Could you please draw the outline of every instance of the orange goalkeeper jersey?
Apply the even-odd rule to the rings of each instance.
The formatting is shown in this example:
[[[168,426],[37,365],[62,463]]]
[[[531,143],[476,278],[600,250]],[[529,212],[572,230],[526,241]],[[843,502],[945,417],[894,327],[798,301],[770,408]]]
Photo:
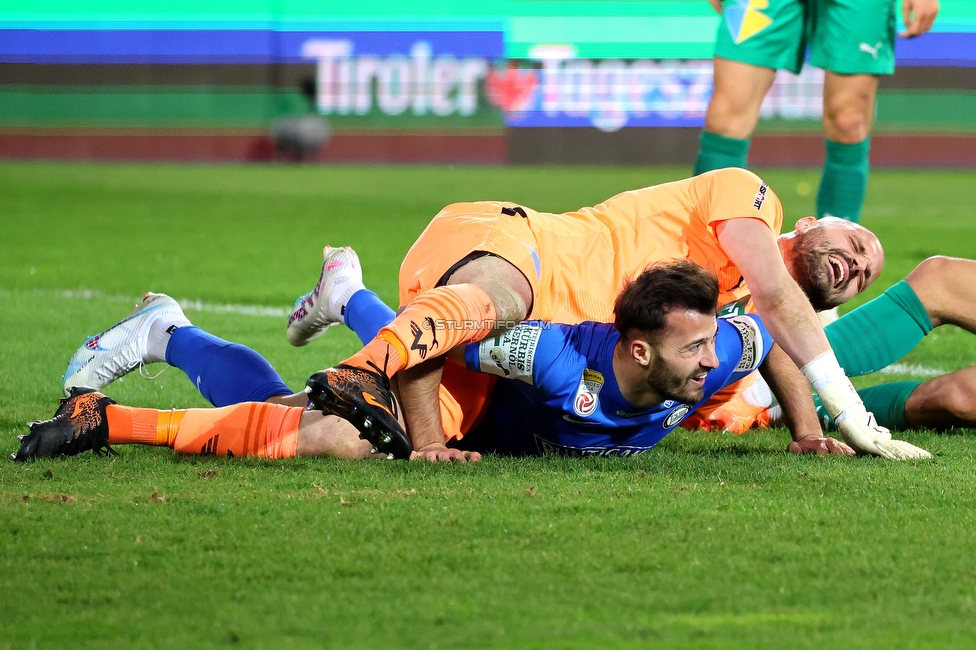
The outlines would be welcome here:
[[[780,233],[783,223],[783,211],[779,199],[758,176],[744,169],[730,168],[713,171],[692,178],[621,193],[596,206],[561,214],[527,211],[527,221],[536,241],[541,275],[531,318],[567,323],[591,320],[606,322],[611,321],[614,301],[626,281],[636,276],[649,264],[674,259],[691,259],[714,273],[718,277],[720,293],[719,304],[731,303],[748,295],[749,291],[738,269],[720,247],[715,230],[718,223],[736,218],[755,218],[767,223],[774,236]]]

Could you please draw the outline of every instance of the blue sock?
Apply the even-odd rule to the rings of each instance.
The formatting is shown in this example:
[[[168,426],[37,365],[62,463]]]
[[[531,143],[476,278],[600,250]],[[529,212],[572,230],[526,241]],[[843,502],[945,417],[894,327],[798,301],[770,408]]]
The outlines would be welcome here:
[[[262,402],[272,396],[289,395],[294,393],[265,359],[255,351],[243,345],[225,341],[195,326],[180,327],[172,334],[166,350],[166,362],[184,371],[203,396],[213,405],[219,407],[250,401]]]
[[[347,326],[356,333],[364,345],[373,340],[381,328],[389,324],[395,318],[395,311],[383,302],[372,290],[362,289],[353,294],[347,302],[343,316]]]

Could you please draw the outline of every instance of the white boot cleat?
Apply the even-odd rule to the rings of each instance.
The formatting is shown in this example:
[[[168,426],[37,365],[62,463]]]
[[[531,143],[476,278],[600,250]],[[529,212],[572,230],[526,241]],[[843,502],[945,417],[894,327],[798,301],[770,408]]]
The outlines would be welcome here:
[[[177,301],[164,294],[146,293],[131,315],[99,334],[87,338],[71,359],[62,380],[63,389],[66,396],[75,387],[86,387],[99,390],[133,370],[154,362],[165,361],[165,354],[150,354],[150,338],[154,324],[161,320],[172,324],[166,334],[170,334],[179,326],[190,325]]]
[[[344,323],[343,315],[345,306],[351,296],[357,291],[364,288],[361,267],[357,254],[349,247],[333,248],[327,245],[323,250],[324,260],[319,280],[315,288],[297,300],[289,317],[286,333],[289,342],[295,346],[303,346],[320,336],[325,330],[333,325]]]

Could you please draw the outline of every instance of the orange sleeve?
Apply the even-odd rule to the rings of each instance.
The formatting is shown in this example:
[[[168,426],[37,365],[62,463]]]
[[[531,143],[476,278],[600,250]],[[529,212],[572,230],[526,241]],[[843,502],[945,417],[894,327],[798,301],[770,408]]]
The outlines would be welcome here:
[[[720,222],[735,218],[756,218],[767,224],[776,237],[780,234],[783,224],[783,209],[780,201],[771,188],[751,171],[737,168],[727,168],[705,173],[696,178],[696,192],[698,196],[699,211],[703,220],[713,232],[716,225]]]

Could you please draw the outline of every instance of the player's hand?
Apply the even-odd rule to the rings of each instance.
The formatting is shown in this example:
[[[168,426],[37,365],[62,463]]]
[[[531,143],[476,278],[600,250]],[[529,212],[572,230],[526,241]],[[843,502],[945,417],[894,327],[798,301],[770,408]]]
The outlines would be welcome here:
[[[722,0],[707,0],[711,6],[717,13],[722,14]],[[908,1],[910,0],[905,0]]]
[[[853,409],[841,420],[837,422],[838,428],[849,445],[861,453],[876,455],[893,460],[927,459],[932,457],[930,453],[907,442],[898,440],[893,440],[888,429],[877,424],[873,414],[868,412],[862,406],[858,409]]]
[[[836,362],[823,364],[819,359],[824,359],[823,355],[806,366],[804,372],[817,391],[823,405],[834,420],[846,443],[856,451],[861,453],[881,456],[893,460],[902,460],[931,458],[931,453],[903,441],[892,440],[890,432],[876,422],[874,415],[866,410],[854,387]],[[827,369],[810,370],[810,365],[826,365]],[[811,379],[815,373],[820,376]]]
[[[449,448],[445,444],[436,443],[427,445],[411,453],[410,460],[426,460],[432,462],[456,462],[463,463],[480,461],[481,457],[481,453],[470,451],[465,451]]]
[[[846,444],[833,438],[825,437],[811,437],[792,442],[788,447],[788,452],[800,455],[814,453],[824,456],[831,455],[839,455],[852,456],[856,454],[855,450]]]
[[[903,0],[902,5],[903,19],[907,28],[898,35],[905,38],[914,38],[930,30],[936,18],[939,8],[939,0]]]

